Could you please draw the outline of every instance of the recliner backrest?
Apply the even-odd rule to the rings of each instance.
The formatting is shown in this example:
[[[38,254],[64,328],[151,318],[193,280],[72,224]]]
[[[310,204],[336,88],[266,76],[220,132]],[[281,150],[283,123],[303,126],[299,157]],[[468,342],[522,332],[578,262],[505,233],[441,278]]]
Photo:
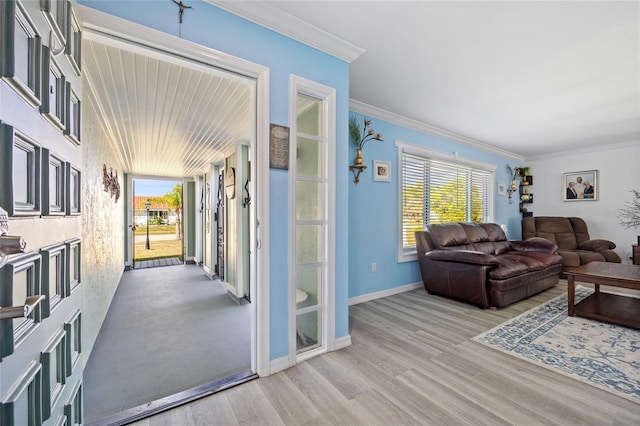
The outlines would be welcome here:
[[[556,244],[559,249],[572,250],[577,250],[579,243],[589,239],[589,236],[586,223],[583,219],[575,217],[553,217],[542,216],[538,217],[527,217],[522,220],[523,235],[523,239],[528,239],[532,237],[539,237],[544,238]]]
[[[582,242],[590,239],[586,223],[583,219],[576,217],[570,217],[568,218],[572,224],[576,237],[577,243],[579,244]]]

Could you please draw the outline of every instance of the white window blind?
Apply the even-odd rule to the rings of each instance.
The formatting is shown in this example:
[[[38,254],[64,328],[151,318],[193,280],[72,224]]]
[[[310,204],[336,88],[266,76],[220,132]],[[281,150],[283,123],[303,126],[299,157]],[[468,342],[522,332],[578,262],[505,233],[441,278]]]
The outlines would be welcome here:
[[[415,248],[415,232],[424,229],[428,224],[460,221],[469,222],[485,222],[489,219],[490,200],[493,177],[493,172],[451,162],[443,161],[406,153],[402,153],[402,251]]]

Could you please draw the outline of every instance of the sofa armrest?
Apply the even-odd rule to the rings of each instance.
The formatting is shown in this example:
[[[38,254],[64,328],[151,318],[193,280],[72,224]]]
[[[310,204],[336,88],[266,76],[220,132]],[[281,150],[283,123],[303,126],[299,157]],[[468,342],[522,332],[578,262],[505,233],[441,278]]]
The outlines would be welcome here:
[[[558,246],[550,241],[540,237],[533,237],[526,240],[520,241],[515,240],[510,242],[512,250],[524,252],[529,251],[552,253],[556,253],[558,249]]]
[[[425,258],[434,261],[446,261],[488,266],[497,266],[499,263],[497,258],[490,254],[478,251],[466,250],[433,250],[435,251],[430,251],[425,254]]]
[[[613,249],[616,247],[615,243],[608,240],[600,239],[589,240],[583,241],[578,244],[578,249],[582,250],[597,251],[605,250],[609,249]]]

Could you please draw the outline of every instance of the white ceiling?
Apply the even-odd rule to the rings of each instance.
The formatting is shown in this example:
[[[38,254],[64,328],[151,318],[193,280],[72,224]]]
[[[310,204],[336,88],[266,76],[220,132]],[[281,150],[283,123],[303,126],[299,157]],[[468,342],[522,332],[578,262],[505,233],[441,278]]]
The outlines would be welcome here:
[[[640,2],[538,2],[308,1],[234,2],[206,0],[225,9],[350,61],[350,95],[352,109],[400,119],[415,126],[450,135],[450,139],[486,146],[525,159],[562,151],[587,149],[617,143],[640,143]],[[254,118],[254,84],[251,80],[135,46],[86,33],[83,57],[84,72],[90,90],[85,91],[105,119],[104,126],[126,172],[135,175],[177,177],[197,175],[208,163],[220,161],[236,142],[250,140]]]
[[[528,158],[561,151],[584,149],[619,143],[640,143],[640,2],[580,1],[475,1],[293,1],[243,2],[211,1],[232,12],[323,49],[322,35],[310,41],[310,31],[299,24],[304,21],[327,33],[363,49],[364,53],[352,63],[350,73],[350,99],[459,135],[461,140],[471,140]]]

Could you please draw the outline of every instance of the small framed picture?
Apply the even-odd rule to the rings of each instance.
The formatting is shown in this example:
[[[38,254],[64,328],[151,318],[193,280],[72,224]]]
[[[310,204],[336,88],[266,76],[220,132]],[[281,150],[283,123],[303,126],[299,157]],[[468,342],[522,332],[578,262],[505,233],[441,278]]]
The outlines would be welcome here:
[[[498,195],[501,196],[505,196],[506,194],[506,184],[503,182],[498,182]]]
[[[563,174],[562,189],[563,201],[594,201],[598,199],[597,170],[587,170],[589,171],[569,172]]]
[[[388,161],[373,160],[373,177],[375,181],[380,181],[391,182],[391,163]]]

